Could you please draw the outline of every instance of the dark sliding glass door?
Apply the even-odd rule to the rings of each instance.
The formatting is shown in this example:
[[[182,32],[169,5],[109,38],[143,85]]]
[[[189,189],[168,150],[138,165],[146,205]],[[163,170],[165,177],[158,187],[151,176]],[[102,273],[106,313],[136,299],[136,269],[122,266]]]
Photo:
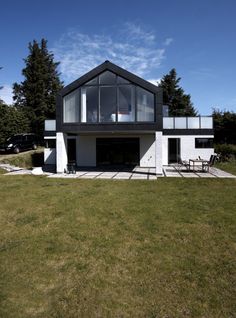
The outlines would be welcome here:
[[[67,149],[68,163],[76,163],[76,139],[67,139]]]
[[[168,141],[168,164],[180,162],[179,161],[181,157],[180,152],[180,138],[169,138]]]
[[[97,165],[139,165],[139,138],[97,138],[96,143]]]

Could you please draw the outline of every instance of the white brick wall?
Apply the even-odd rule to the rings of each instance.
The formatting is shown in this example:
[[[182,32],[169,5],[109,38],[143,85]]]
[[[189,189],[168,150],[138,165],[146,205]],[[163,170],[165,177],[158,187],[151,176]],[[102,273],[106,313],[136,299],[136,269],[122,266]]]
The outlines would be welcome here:
[[[162,148],[163,152],[163,165],[167,165],[168,163],[168,138],[180,138],[180,153],[182,160],[186,160],[198,158],[198,156],[199,156],[204,159],[209,160],[211,155],[214,153],[214,148],[209,148],[203,149],[195,148],[195,138],[214,138],[214,136],[212,135],[193,135],[189,136],[183,135],[177,135],[173,136],[163,136]]]
[[[162,132],[156,132],[155,135],[156,145],[155,149],[156,155],[156,174],[162,174],[163,172],[162,168],[163,162],[163,157],[162,153],[163,149],[162,150],[163,137]]]
[[[77,136],[77,166],[96,166],[96,136]],[[135,135],[118,135],[115,137],[128,137],[130,138],[135,137],[139,137],[140,141],[140,167],[155,167],[155,134],[149,135],[143,135],[139,136]],[[102,138],[107,138],[107,135],[98,136]],[[116,136],[110,136],[113,138]]]
[[[199,156],[204,159],[209,160],[210,155],[214,153],[214,148],[206,149],[195,149],[195,138],[212,138],[215,136],[209,135],[195,135],[189,136],[183,135],[167,136],[163,136],[161,131],[154,134],[136,135],[115,135],[118,137],[135,137],[140,139],[140,167],[156,167],[157,173],[161,173],[162,165],[168,165],[168,138],[180,138],[181,156],[183,160],[195,159]],[[96,136],[77,136],[77,166],[96,166]],[[67,165],[66,140],[66,136],[62,133],[57,133],[57,152],[49,149],[45,151],[44,157],[45,159],[45,163],[49,164],[55,162],[55,156],[57,163],[57,172],[63,172]],[[98,137],[108,137],[106,135]],[[114,135],[110,137],[115,137]]]
[[[144,135],[140,136],[140,166],[143,167],[155,167],[155,135],[153,134],[151,135]]]
[[[57,172],[59,173],[63,173],[67,168],[67,138],[66,134],[60,133],[62,132],[57,132],[56,135],[56,158]]]

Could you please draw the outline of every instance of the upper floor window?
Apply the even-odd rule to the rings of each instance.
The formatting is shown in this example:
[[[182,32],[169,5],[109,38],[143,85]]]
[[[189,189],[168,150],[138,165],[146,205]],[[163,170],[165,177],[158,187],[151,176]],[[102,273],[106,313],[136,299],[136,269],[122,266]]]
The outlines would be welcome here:
[[[81,88],[81,122],[86,123],[86,122],[91,123],[96,123],[98,118],[98,113],[97,115],[98,107],[98,87],[96,86],[85,86]]]
[[[87,82],[81,87],[69,94],[63,98],[64,110],[64,122],[67,123],[79,122],[84,123],[96,123],[100,122],[104,123],[115,122],[154,122],[154,94],[132,83],[124,78],[117,75],[109,71],[106,71]]]
[[[63,100],[63,109],[64,107],[63,115],[64,121],[65,123],[69,123],[78,122],[79,120],[79,89],[77,89],[64,97]]]
[[[154,120],[154,95],[140,87],[137,87],[137,121],[142,121],[153,122]]]

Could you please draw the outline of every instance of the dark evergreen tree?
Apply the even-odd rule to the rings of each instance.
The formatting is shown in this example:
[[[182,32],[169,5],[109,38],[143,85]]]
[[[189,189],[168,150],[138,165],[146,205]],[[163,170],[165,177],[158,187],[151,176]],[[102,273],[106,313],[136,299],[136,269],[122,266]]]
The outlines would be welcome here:
[[[22,72],[25,80],[19,84],[15,83],[13,85],[13,97],[16,107],[21,108],[29,120],[30,122],[30,130],[41,136],[43,135],[44,125],[44,119],[51,119],[55,118],[56,93],[61,89],[63,85],[59,78],[59,74],[57,70],[59,63],[54,61],[54,56],[47,48],[47,41],[42,38],[40,45],[34,39],[33,43],[29,43],[29,56],[24,60],[26,65]]]
[[[29,129],[29,122],[27,118],[21,109],[14,106],[10,106],[6,105],[3,101],[0,100],[0,143],[2,143],[9,137],[15,134],[27,132]]]
[[[177,77],[177,73],[175,69],[173,68],[169,73],[169,74],[163,76],[159,85],[163,90],[163,104],[169,106],[169,115],[172,116],[196,116],[197,112],[194,107],[191,101],[191,96],[187,94],[184,93],[184,91],[179,85],[181,78]]]
[[[232,111],[226,111],[228,110],[221,111],[218,109],[214,108],[212,113],[214,126],[214,137],[215,143],[219,143],[236,144],[236,113]]]

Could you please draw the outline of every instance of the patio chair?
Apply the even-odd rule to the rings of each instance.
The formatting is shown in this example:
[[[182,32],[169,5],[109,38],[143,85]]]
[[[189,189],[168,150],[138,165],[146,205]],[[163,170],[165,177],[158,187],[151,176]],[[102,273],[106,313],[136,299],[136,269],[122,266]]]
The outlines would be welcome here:
[[[188,161],[187,160],[183,160],[180,158],[177,164],[178,165],[175,165],[176,170],[178,170],[178,172],[181,171],[182,168],[185,167],[187,171],[190,171],[190,165]]]
[[[73,162],[69,163],[67,165],[67,173],[70,174],[75,174],[76,172],[76,164]]]
[[[209,161],[204,162],[203,165],[203,170],[207,172],[209,172],[210,167],[214,165],[216,161],[217,157],[217,155],[211,155]]]

